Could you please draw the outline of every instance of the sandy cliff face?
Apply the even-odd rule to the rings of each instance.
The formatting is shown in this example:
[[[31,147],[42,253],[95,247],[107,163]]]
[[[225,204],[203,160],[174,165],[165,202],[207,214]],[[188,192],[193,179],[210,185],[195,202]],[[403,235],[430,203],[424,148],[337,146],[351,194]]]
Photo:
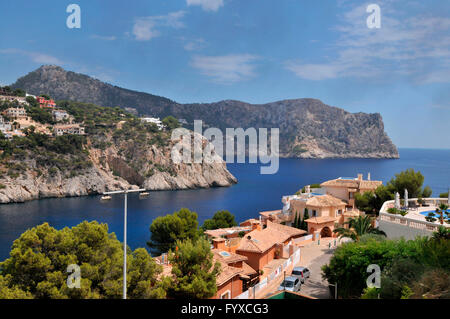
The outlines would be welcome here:
[[[174,164],[170,155],[171,144],[163,149],[154,145],[134,150],[133,161],[130,161],[122,154],[135,146],[131,143],[123,141],[117,145],[113,145],[103,150],[89,147],[89,157],[93,164],[90,168],[77,172],[76,176],[69,176],[60,172],[50,173],[50,168],[41,172],[40,176],[32,169],[36,167],[36,163],[33,159],[27,160],[26,165],[29,169],[16,178],[6,175],[0,178],[0,182],[3,186],[0,190],[0,203],[22,202],[41,198],[82,196],[101,193],[108,191],[142,187],[151,190],[168,190],[202,188],[222,186],[229,186],[237,182],[236,178],[226,169],[226,164],[216,155],[212,164],[203,163],[195,164]],[[142,164],[136,170],[136,159]],[[156,165],[160,169],[153,169]]]

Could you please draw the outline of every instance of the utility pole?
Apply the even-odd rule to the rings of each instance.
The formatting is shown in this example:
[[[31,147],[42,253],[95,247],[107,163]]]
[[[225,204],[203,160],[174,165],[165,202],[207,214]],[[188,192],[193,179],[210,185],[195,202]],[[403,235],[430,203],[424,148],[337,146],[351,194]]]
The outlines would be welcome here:
[[[128,193],[137,192],[142,192],[146,190],[144,189],[139,189],[135,190],[126,190],[107,192],[103,193],[103,195],[124,194],[124,242],[123,246],[124,250],[123,255],[124,253],[123,268],[123,299],[127,299],[127,197]]]

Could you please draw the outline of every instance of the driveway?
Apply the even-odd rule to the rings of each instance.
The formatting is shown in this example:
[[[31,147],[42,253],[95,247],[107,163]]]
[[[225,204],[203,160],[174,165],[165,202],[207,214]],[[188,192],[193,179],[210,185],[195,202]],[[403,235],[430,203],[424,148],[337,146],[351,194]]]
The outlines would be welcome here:
[[[305,265],[310,271],[311,275],[302,286],[300,293],[313,297],[321,299],[330,299],[331,297],[329,292],[328,283],[327,281],[322,279],[321,272],[321,267],[328,263],[333,254],[334,249],[328,250],[314,259],[308,264]]]

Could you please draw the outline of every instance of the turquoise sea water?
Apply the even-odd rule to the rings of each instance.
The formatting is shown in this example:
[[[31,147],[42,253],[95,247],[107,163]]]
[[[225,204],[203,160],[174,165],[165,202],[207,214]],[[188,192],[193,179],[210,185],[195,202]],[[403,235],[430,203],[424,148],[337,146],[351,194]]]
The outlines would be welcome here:
[[[397,160],[387,159],[378,160],[372,159],[337,159],[315,160],[281,159],[279,173],[272,175],[260,175],[260,166],[256,164],[228,164],[228,168],[238,178],[239,183],[231,187],[180,191],[166,191],[152,192],[148,198],[141,199],[136,195],[130,195],[128,205],[128,243],[132,248],[145,247],[149,237],[149,226],[155,217],[173,212],[185,206],[198,213],[200,223],[209,218],[218,210],[226,209],[235,214],[238,222],[258,216],[258,211],[281,209],[281,196],[292,194],[307,184],[317,183],[342,176],[355,176],[363,172],[365,179],[370,171],[372,180],[387,181],[395,174],[409,167],[422,172],[425,177],[425,185],[429,185],[433,190],[434,196],[447,191],[450,181],[450,150],[399,149],[401,158]],[[46,199],[17,204],[0,205],[0,260],[7,258],[12,244],[25,230],[45,222],[58,229],[76,225],[84,220],[108,223],[110,229],[122,240],[123,232],[123,196],[114,196],[111,201],[101,202],[98,196],[76,198]]]

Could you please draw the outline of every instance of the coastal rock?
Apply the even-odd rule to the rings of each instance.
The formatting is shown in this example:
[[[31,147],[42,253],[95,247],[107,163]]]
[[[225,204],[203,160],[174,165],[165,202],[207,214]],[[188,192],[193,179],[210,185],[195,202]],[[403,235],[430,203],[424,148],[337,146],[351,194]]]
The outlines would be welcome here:
[[[202,188],[222,186],[229,186],[237,182],[236,178],[226,169],[226,165],[218,156],[214,155],[215,162],[211,164],[206,163],[190,164],[186,163],[174,164],[170,156],[169,148],[159,148],[152,146],[142,149],[136,154],[137,158],[145,163],[138,172],[128,165],[125,159],[121,157],[119,150],[129,147],[134,148],[132,144],[125,145],[125,144],[114,145],[104,150],[90,148],[89,156],[93,164],[91,168],[76,172],[77,176],[67,176],[58,171],[50,175],[49,170],[42,171],[39,177],[32,169],[36,167],[35,160],[29,160],[25,163],[29,169],[15,178],[5,175],[0,178],[0,203],[23,202],[41,198],[70,197],[92,195],[115,190],[145,188],[149,190],[172,190]],[[159,167],[164,167],[167,171],[156,171],[152,176],[144,177],[144,172],[150,168],[149,163],[158,163]],[[100,158],[111,158],[106,163],[102,164]],[[117,175],[112,174],[114,170]]]

